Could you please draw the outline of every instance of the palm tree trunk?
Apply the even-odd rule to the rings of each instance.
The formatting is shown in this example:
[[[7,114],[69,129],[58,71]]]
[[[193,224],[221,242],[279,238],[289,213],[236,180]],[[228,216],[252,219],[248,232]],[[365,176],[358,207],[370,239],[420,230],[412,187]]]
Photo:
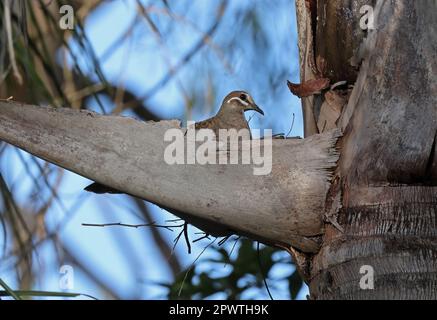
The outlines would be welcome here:
[[[306,57],[302,52],[304,34],[300,31],[301,70],[308,70],[308,60],[323,61],[325,75],[333,82],[353,79],[353,64],[358,67],[353,90],[347,93],[348,103],[344,106],[337,122],[344,134],[338,145],[341,151],[339,165],[327,198],[325,211],[326,223],[322,247],[318,253],[307,258],[307,278],[312,299],[437,299],[437,293],[437,93],[436,67],[437,38],[435,28],[437,20],[437,1],[301,1],[297,0],[298,7],[307,4],[307,9],[319,16],[314,30],[314,57]],[[373,10],[375,30],[359,30],[360,7],[368,3]],[[321,103],[311,107],[317,121],[327,93],[321,95]],[[302,82],[309,78],[304,76]]]

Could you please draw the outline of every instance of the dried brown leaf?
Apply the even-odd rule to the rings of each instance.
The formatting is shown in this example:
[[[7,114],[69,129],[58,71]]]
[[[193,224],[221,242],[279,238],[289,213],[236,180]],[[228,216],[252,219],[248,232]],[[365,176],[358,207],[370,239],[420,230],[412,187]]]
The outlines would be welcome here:
[[[296,84],[292,83],[289,81],[287,81],[287,84],[291,92],[295,95],[301,98],[303,97],[307,97],[317,93],[320,93],[320,91],[328,87],[330,82],[331,81],[327,78],[317,78],[319,79],[314,79],[306,81],[300,84]]]

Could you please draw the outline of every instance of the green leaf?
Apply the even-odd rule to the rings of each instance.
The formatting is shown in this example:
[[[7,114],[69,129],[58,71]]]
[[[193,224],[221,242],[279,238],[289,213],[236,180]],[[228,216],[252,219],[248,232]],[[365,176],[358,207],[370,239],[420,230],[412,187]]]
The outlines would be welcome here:
[[[296,299],[299,292],[302,287],[303,283],[302,279],[296,269],[291,276],[289,278],[289,290],[291,299],[295,300]]]

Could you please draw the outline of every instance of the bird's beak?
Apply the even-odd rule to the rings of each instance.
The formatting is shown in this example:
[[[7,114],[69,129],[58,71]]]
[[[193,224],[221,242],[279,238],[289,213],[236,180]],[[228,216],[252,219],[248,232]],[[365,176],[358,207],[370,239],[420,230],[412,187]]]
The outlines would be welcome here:
[[[249,107],[251,108],[246,109],[245,111],[249,110],[253,110],[263,115],[264,115],[264,113],[262,109],[257,105],[255,104],[253,104]]]

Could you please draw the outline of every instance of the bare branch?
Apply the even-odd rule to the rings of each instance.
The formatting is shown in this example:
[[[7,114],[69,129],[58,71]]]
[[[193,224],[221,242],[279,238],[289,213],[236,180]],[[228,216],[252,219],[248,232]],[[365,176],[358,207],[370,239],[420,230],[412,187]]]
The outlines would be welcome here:
[[[173,227],[180,227],[184,225],[167,226],[165,225],[157,225],[155,222],[142,224],[130,224],[118,222],[119,223],[104,223],[100,224],[90,223],[82,223],[82,226],[95,227],[101,227],[118,226],[134,228],[146,227],[150,227],[163,228],[173,232]]]
[[[293,245],[303,251],[312,252],[318,248],[318,236],[322,233],[323,219],[320,213],[323,209],[332,171],[339,157],[335,145],[340,133],[336,130],[304,139],[272,139],[272,172],[267,175],[253,175],[254,165],[237,164],[228,166],[191,164],[169,165],[164,160],[164,153],[168,144],[164,142],[164,134],[169,129],[180,129],[178,121],[143,122],[125,117],[100,115],[89,111],[80,111],[63,108],[47,108],[0,101],[0,139],[17,146],[39,157],[105,185],[159,205],[213,236],[222,237],[235,233],[270,244]]]

